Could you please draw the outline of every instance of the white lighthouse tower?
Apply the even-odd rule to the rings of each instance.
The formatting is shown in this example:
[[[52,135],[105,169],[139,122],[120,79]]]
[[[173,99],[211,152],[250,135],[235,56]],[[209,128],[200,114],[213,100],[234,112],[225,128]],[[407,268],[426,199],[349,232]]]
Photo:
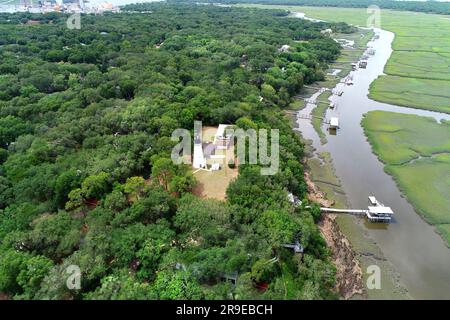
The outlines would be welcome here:
[[[194,124],[194,148],[193,163],[193,167],[196,168],[206,168],[206,162],[203,151],[202,140],[202,125],[200,121],[195,121]]]

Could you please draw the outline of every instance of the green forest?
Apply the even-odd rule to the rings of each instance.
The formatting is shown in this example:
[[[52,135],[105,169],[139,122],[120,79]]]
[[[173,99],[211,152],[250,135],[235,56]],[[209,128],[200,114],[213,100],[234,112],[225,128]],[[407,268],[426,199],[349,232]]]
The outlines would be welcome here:
[[[388,9],[408,11],[450,15],[450,2],[442,2],[430,0],[426,1],[388,0],[222,0],[218,1],[212,0],[204,0],[201,2],[212,3],[217,3],[215,2],[231,4],[250,3],[272,5],[288,5],[307,6],[330,7],[364,8],[368,8],[370,6],[377,6],[382,9]],[[187,0],[174,0],[183,2]]]
[[[324,70],[340,53],[339,44],[319,32],[326,27],[343,33],[352,29],[344,24],[313,23],[288,17],[284,11],[171,4],[128,5],[121,14],[82,15],[80,30],[66,28],[67,14],[0,14],[0,294],[11,299],[336,299],[334,288],[335,267],[330,261],[330,253],[317,228],[320,212],[314,203],[311,208],[295,207],[288,199],[288,191],[304,200],[306,187],[303,177],[303,145],[282,112],[302,86],[324,78]],[[205,126],[231,122],[241,128],[275,128],[280,130],[280,170],[276,175],[262,176],[258,165],[240,165],[238,177],[228,186],[226,202],[196,197],[190,193],[197,181],[186,165],[174,165],[169,157],[175,142],[170,139],[173,129],[182,128],[193,130],[193,120],[202,120]],[[66,284],[70,265],[80,266],[81,288],[69,290]],[[305,254],[299,255],[282,245],[301,240]],[[228,274],[238,274],[238,282],[229,281]],[[292,46],[288,53],[277,49],[286,44]]]

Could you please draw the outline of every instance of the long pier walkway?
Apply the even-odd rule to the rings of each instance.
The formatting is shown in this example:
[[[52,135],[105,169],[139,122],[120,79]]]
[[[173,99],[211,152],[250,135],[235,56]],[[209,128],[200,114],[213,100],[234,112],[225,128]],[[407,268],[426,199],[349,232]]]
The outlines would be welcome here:
[[[332,208],[322,207],[319,209],[323,212],[334,213],[344,213],[356,215],[367,215],[368,211],[369,210],[351,209],[338,209]]]
[[[392,208],[385,206],[381,203],[373,196],[369,196],[369,200],[370,204],[367,209],[343,209],[324,207],[320,207],[321,212],[328,213],[345,214],[349,214],[357,216],[365,216],[372,222],[390,222],[393,214]],[[311,206],[305,206],[305,208],[311,208]]]

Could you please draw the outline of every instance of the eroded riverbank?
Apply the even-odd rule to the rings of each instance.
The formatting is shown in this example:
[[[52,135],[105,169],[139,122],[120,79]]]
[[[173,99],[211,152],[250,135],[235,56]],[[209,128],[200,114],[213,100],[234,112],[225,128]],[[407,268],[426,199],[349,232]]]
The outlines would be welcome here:
[[[334,262],[337,268],[337,276],[336,290],[345,299],[409,299],[409,295],[393,265],[385,258],[381,250],[365,229],[365,223],[363,219],[350,216],[341,215],[325,217],[321,223],[321,228],[323,235],[332,251]],[[356,61],[364,51],[373,33],[367,30],[360,33],[349,35],[355,46],[345,48],[342,55],[332,67],[332,76],[325,81],[317,84],[321,88],[311,93],[310,87],[303,97],[305,101],[303,107],[299,113],[315,116],[312,121],[298,117],[296,123],[307,146],[307,156],[304,162],[308,172],[305,178],[308,184],[310,194],[309,198],[325,206],[333,206],[339,208],[347,208],[351,206],[342,187],[341,182],[337,177],[334,169],[332,155],[326,150],[328,133],[326,126],[321,126],[321,121],[316,118],[322,116],[330,118],[330,114],[339,115],[338,110],[329,110],[327,106],[327,100],[338,87],[341,79],[347,77],[351,70],[351,61]],[[367,268],[372,265],[376,265],[380,267],[383,286],[379,289],[367,290],[366,283],[368,277]],[[340,68],[340,73],[334,71]],[[340,39],[346,35],[339,35]],[[337,73],[339,77],[334,77]]]
[[[381,250],[367,232],[364,225],[365,219],[346,215],[325,215],[319,226],[322,234],[332,252],[332,258],[336,268],[336,285],[335,289],[343,299],[411,299],[409,295],[393,265],[385,258]],[[334,172],[332,160],[329,155],[325,153],[318,156],[314,155],[314,151],[310,141],[304,141],[306,148],[306,156],[303,161],[306,169],[305,177],[308,187],[308,199],[318,203],[322,206],[331,206],[339,208],[348,207],[347,199],[340,182]],[[367,273],[367,268],[374,265],[379,266],[381,271],[381,289],[369,289],[365,285],[371,273]]]
[[[448,119],[448,115],[428,111],[395,106],[373,101],[368,98],[369,86],[379,76],[383,73],[383,69],[392,52],[391,45],[394,35],[388,31],[378,30],[380,38],[369,43],[377,53],[370,57],[367,68],[351,72],[354,84],[350,86],[339,82],[333,90],[343,90],[342,96],[334,95],[329,99],[338,106],[333,110],[327,109],[325,115],[326,120],[332,115],[340,118],[340,126],[335,135],[328,132],[326,123],[321,126],[327,141],[324,145],[309,119],[298,119],[298,128],[305,140],[310,140],[313,148],[317,150],[316,154],[326,152],[330,154],[336,174],[347,197],[348,203],[352,208],[365,208],[367,204],[367,195],[374,194],[384,203],[392,207],[395,213],[393,221],[389,226],[361,222],[359,226],[364,234],[375,241],[383,253],[383,258],[392,262],[393,268],[387,266],[381,267],[383,275],[393,279],[393,288],[402,287],[395,282],[403,283],[413,298],[450,298],[450,283],[446,280],[450,279],[450,252],[433,228],[420,217],[402,195],[393,179],[384,170],[383,165],[373,153],[360,124],[364,114],[373,110],[383,110],[432,117],[436,119]],[[361,257],[378,256],[361,249]],[[401,275],[401,280],[396,281],[395,270]],[[381,298],[389,298],[389,295],[382,295]],[[391,269],[395,269],[390,277]],[[307,111],[308,105],[302,112]],[[318,158],[315,154],[312,158]]]

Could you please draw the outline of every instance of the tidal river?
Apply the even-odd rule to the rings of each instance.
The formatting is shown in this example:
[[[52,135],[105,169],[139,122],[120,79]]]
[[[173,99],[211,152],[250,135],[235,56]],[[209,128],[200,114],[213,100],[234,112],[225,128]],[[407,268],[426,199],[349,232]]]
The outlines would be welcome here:
[[[334,110],[327,109],[327,117],[338,116],[340,128],[335,135],[330,135],[324,123],[323,128],[328,142],[322,146],[318,135],[311,125],[310,120],[298,118],[299,130],[304,138],[312,140],[313,146],[319,151],[326,151],[331,154],[336,172],[352,208],[362,209],[367,208],[367,197],[372,194],[380,201],[394,210],[394,218],[390,225],[364,223],[369,235],[376,242],[386,257],[394,266],[400,275],[401,281],[414,299],[450,299],[450,249],[446,247],[443,240],[435,233],[434,228],[424,221],[402,195],[391,176],[384,172],[383,165],[373,153],[360,124],[364,114],[372,110],[381,110],[432,117],[438,120],[445,119],[450,121],[450,115],[422,110],[402,107],[373,101],[368,98],[369,84],[382,74],[384,67],[392,52],[391,45],[395,34],[382,30],[376,30],[381,37],[369,43],[377,52],[369,58],[367,68],[351,72],[355,84],[348,86],[340,82],[335,88],[344,92],[342,96],[333,95],[330,99],[338,105]],[[314,106],[309,104],[300,114],[309,113]]]

